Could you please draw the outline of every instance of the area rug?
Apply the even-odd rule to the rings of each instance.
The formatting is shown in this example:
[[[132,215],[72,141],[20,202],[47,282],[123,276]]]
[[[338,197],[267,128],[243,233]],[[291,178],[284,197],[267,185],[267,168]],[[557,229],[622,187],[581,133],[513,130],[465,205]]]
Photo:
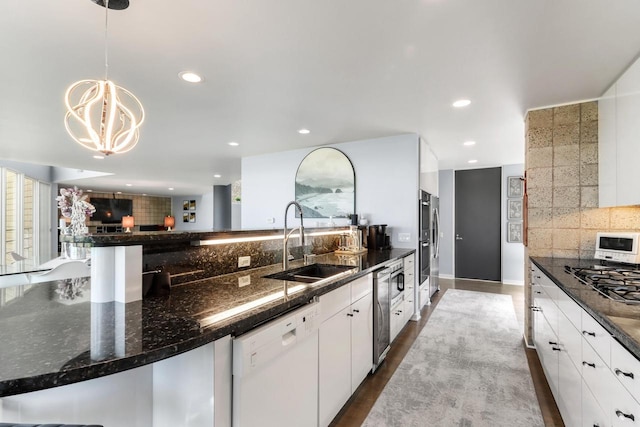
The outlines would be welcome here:
[[[452,289],[447,289],[423,329],[375,403],[363,425],[369,427],[447,426],[474,427],[484,426],[527,427],[544,425],[522,342],[522,332],[518,325],[511,296]]]

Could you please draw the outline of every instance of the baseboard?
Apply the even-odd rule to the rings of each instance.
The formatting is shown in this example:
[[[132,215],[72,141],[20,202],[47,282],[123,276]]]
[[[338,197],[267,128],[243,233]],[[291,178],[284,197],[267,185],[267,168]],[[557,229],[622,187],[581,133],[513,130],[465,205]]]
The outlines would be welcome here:
[[[528,342],[526,334],[523,334],[523,339],[526,347],[530,349],[534,349],[535,351],[536,347],[534,345]]]
[[[446,279],[453,279],[456,278],[452,275],[448,274],[441,274],[441,272],[438,276],[438,277]]]
[[[524,286],[524,281],[520,280],[503,280],[502,282],[503,284],[512,285]]]

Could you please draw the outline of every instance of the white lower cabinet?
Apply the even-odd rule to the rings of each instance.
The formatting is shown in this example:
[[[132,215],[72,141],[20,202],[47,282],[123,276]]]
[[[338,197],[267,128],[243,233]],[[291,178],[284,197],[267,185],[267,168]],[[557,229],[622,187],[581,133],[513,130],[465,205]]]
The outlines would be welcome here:
[[[319,329],[318,392],[318,425],[322,427],[329,424],[371,370],[373,361],[373,313],[372,276],[368,275],[320,297],[322,313],[321,317],[325,319]]]
[[[395,306],[390,308],[390,342],[393,342],[406,323],[406,317],[404,313],[404,301],[402,298]]]
[[[558,287],[551,288],[552,281],[538,270],[532,267],[532,304],[534,328],[534,340],[542,366],[564,422],[568,426],[602,427],[607,426],[640,426],[640,383],[640,362],[611,336],[598,322]]]

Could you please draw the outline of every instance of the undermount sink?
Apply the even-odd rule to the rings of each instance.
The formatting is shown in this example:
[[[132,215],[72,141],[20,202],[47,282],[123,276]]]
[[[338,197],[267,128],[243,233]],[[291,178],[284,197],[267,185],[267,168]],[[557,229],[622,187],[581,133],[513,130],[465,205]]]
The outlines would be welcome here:
[[[264,276],[266,278],[311,283],[315,283],[321,281],[328,281],[349,275],[355,272],[354,267],[328,264],[313,264],[272,274]]]

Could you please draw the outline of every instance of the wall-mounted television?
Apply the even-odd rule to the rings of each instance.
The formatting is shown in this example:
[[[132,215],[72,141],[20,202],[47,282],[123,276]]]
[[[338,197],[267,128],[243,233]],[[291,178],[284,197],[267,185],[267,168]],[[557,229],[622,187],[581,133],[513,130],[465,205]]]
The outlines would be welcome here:
[[[130,199],[118,199],[96,198],[91,198],[90,203],[97,209],[90,219],[93,221],[100,221],[104,224],[108,224],[121,223],[123,216],[132,215],[133,213],[133,201]]]

